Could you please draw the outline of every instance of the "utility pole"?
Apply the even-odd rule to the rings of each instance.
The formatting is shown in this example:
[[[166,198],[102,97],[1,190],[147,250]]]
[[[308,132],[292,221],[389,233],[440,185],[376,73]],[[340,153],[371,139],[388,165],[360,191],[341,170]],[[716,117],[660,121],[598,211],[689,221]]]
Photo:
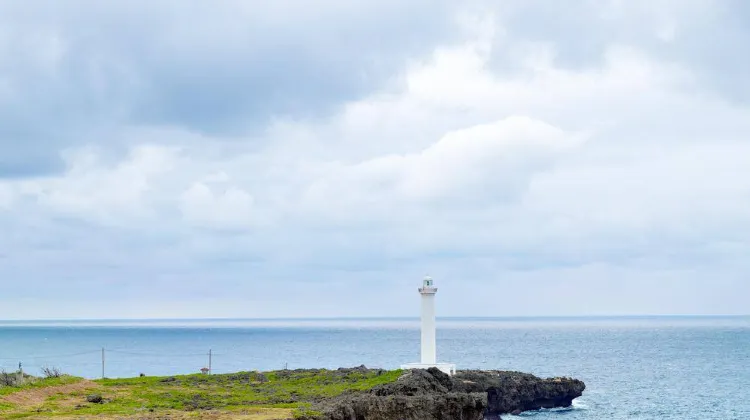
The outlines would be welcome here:
[[[209,349],[208,358],[208,374],[210,375],[212,371],[212,351],[213,350]]]
[[[101,355],[102,371],[101,376],[103,380],[105,376],[105,350],[103,347],[101,350]]]

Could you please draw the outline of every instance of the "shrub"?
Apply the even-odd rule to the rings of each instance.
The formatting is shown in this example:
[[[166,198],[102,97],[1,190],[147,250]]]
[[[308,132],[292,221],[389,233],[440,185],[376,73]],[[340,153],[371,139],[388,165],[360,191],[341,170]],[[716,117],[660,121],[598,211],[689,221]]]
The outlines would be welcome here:
[[[42,367],[41,369],[42,373],[45,378],[58,378],[62,376],[63,375],[59,368],[55,367]]]
[[[0,370],[0,386],[7,386],[14,387],[19,385],[18,380],[18,373],[11,373],[7,372],[3,369],[4,370]]]
[[[292,412],[293,420],[304,420],[319,419],[323,417],[323,413],[318,411],[307,408],[298,408]]]
[[[101,394],[90,394],[92,395],[88,395],[86,399],[88,403],[94,403],[99,404],[103,403],[103,398]]]

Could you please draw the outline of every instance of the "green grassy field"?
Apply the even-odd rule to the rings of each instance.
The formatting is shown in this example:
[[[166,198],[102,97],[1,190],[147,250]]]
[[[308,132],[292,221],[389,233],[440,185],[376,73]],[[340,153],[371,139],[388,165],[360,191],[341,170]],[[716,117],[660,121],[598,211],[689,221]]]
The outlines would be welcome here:
[[[304,370],[300,371],[244,372],[216,375],[189,375],[166,377],[145,377],[118,379],[87,380],[69,376],[45,379],[34,379],[19,387],[0,387],[0,419],[31,419],[44,418],[67,419],[185,419],[194,418],[209,419],[256,420],[289,419],[310,408],[311,403],[352,390],[367,390],[377,385],[393,382],[401,375],[401,371],[356,371]],[[88,402],[89,396],[101,395],[101,402]]]

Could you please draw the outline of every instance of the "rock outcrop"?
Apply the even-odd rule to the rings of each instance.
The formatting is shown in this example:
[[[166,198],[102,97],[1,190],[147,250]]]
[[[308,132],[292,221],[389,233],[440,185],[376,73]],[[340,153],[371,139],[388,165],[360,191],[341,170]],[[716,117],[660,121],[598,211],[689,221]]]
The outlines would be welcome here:
[[[469,393],[484,392],[487,397],[487,411],[491,414],[497,414],[535,410],[546,408],[569,407],[574,399],[582,395],[586,385],[581,381],[569,378],[557,378],[541,379],[533,375],[519,372],[495,371],[460,371],[452,378],[454,382],[453,391]]]
[[[475,420],[482,419],[485,408],[486,397],[479,394],[466,394],[450,393],[438,395],[427,395],[405,396],[401,395],[381,396],[364,393],[357,395],[344,395],[324,404],[322,415],[317,415],[311,418],[330,420]]]
[[[490,371],[460,371],[452,377],[435,368],[424,370],[415,370],[407,372],[395,382],[378,386],[367,392],[351,392],[316,404],[305,418],[331,420],[480,420],[487,416],[494,416],[505,413],[519,412],[543,408],[568,407],[585,389],[584,382],[568,378],[542,379],[532,375],[518,372]]]

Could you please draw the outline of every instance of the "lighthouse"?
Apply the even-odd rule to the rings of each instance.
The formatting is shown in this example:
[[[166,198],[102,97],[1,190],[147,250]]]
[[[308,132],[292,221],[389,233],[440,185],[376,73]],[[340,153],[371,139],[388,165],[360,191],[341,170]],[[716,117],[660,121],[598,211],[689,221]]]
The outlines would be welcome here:
[[[437,288],[433,284],[433,279],[427,275],[423,281],[423,286],[418,289],[421,296],[421,364],[436,364],[436,333],[435,310],[435,296],[437,292]]]
[[[435,296],[438,290],[434,285],[434,281],[430,276],[426,276],[423,280],[422,287],[418,288],[421,302],[421,322],[420,326],[421,350],[421,359],[419,363],[411,363],[400,366],[403,369],[427,369],[431,367],[435,367],[448,374],[454,375],[456,368],[454,363],[437,363],[435,307]]]

